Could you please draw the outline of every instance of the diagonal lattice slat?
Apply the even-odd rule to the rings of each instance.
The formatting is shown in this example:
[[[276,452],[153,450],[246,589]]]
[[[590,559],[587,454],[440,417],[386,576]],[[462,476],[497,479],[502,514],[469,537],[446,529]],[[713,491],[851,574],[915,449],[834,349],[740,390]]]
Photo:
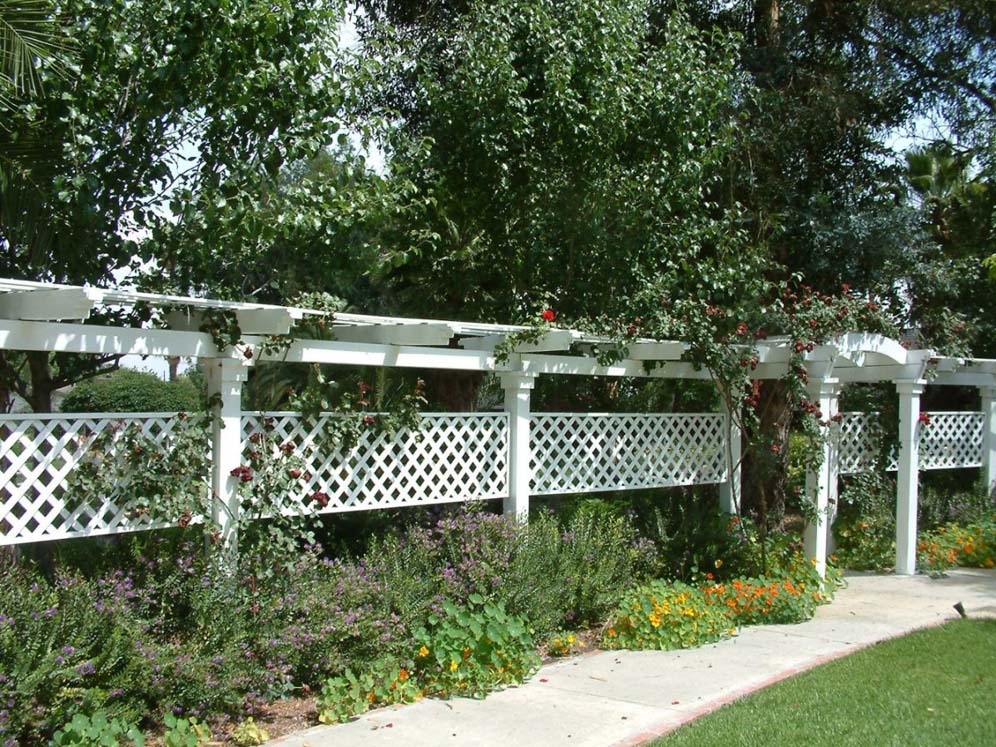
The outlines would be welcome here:
[[[174,412],[131,415],[0,415],[0,545],[84,536],[102,535],[147,529],[155,526],[147,519],[133,517],[126,509],[107,501],[90,501],[71,509],[66,505],[66,493],[69,475],[83,460],[89,441],[106,432],[119,432],[124,425],[139,424],[144,435],[161,444],[169,441],[176,422]]]
[[[723,482],[726,478],[726,418],[720,414],[603,414],[543,413],[533,415],[531,428],[532,472],[532,494],[543,495],[674,486]]]
[[[930,412],[930,424],[921,428],[920,450],[919,455],[920,469],[939,469],[977,467],[981,466],[983,457],[983,442],[984,414],[980,412]]]
[[[323,444],[324,420],[341,416],[333,414],[322,415],[315,421],[304,420],[298,413],[279,412],[275,413],[246,413],[243,417],[243,448],[252,434],[262,430],[266,421],[277,442],[294,444],[297,455],[304,459],[310,479],[304,480],[298,495],[291,496],[291,502],[312,513],[316,508],[312,505],[305,509],[305,500],[317,490],[329,495],[329,504],[317,512],[326,513],[495,498],[507,495],[508,461],[508,419],[505,413],[447,414],[423,414],[421,428],[416,431],[402,429],[392,435],[385,432],[364,432],[349,452]]]
[[[978,467],[982,465],[984,416],[982,412],[929,412],[930,424],[920,426],[919,465],[920,470]],[[842,413],[838,441],[840,474],[849,474],[871,471],[875,468],[876,456],[882,440],[882,434],[878,413]],[[893,472],[898,468],[898,459],[893,455],[886,469]]]

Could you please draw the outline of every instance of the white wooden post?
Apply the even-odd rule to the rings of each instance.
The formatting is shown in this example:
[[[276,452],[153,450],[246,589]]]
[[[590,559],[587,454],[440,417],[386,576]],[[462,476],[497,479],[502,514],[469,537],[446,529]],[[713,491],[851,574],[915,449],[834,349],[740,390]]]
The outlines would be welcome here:
[[[726,435],[727,439],[727,447],[725,451],[725,457],[727,465],[727,480],[719,485],[720,511],[729,514],[739,514],[741,495],[741,482],[742,434],[727,406],[725,399],[721,398],[721,404],[722,412],[727,419]]]
[[[981,387],[980,392],[982,396],[983,428],[982,476],[986,490],[991,497],[996,491],[996,386]]]
[[[531,422],[530,405],[531,391],[534,387],[536,374],[512,373],[498,374],[504,391],[504,408],[509,417],[509,466],[508,495],[504,501],[504,514],[520,521],[528,521],[531,468],[530,426]]]
[[[211,483],[213,499],[212,504],[212,520],[218,528],[225,552],[232,560],[237,557],[238,549],[237,529],[239,516],[238,478],[231,475],[232,470],[240,466],[242,459],[241,413],[241,389],[248,376],[246,367],[235,359],[206,359],[206,372],[208,395],[215,409],[215,416],[212,426],[212,466]]]
[[[818,468],[807,471],[806,480],[806,494],[815,501],[815,515],[808,523],[804,532],[804,545],[806,558],[815,561],[815,566],[820,576],[825,576],[829,542],[831,501],[836,501],[838,470],[837,444],[832,424],[832,418],[837,413],[840,384],[837,379],[817,379],[809,381],[808,390],[812,402],[818,406],[820,420],[831,421],[831,426],[824,427],[821,461]]]
[[[916,570],[919,441],[920,425],[920,396],[923,392],[926,382],[922,380],[896,381],[896,387],[899,394],[899,457],[897,481],[896,538],[896,560],[895,573],[902,575],[913,575]]]

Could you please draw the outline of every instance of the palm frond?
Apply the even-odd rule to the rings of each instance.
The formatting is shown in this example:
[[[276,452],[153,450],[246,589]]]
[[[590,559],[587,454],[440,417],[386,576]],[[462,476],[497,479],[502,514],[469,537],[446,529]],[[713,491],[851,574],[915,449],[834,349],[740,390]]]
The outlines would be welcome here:
[[[55,18],[53,4],[48,0],[0,0],[0,108],[11,109],[18,99],[37,96],[42,92],[42,81],[41,70],[43,66],[57,75],[65,75],[69,73],[66,55],[71,51],[72,43],[63,33]]]

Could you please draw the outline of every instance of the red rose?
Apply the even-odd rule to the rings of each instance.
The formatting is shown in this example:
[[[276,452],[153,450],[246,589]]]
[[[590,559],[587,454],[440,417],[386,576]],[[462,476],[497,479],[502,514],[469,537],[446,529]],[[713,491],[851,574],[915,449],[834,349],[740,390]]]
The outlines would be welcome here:
[[[554,310],[548,308],[542,312],[541,316],[544,321],[549,322],[553,322],[556,317]]]

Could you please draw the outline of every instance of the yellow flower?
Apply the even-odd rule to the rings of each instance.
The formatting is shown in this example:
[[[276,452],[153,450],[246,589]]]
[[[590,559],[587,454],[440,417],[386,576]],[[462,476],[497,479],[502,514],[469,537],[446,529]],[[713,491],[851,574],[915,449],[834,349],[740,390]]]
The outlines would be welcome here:
[[[717,569],[721,568],[723,564],[723,560],[721,559],[716,559],[714,563],[714,567]]]
[[[569,634],[567,637],[567,642],[570,646],[570,644],[574,644],[575,640],[575,638],[573,634]]]
[[[458,662],[455,660],[451,660],[450,669],[451,672],[456,671],[458,668]]]
[[[419,657],[424,657],[428,656],[429,652],[429,649],[424,645],[422,645],[419,650],[418,653]]]

